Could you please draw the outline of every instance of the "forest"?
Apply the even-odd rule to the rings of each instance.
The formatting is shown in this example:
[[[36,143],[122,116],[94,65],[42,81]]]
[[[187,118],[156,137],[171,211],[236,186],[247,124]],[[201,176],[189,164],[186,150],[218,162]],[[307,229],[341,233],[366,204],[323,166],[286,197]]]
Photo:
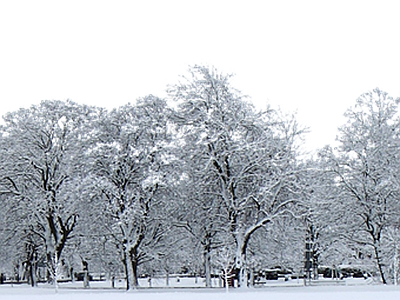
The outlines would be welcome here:
[[[345,113],[347,122],[337,129],[337,147],[327,146],[314,155],[307,155],[302,147],[307,131],[293,115],[272,107],[257,109],[229,83],[231,76],[203,66],[194,66],[179,83],[168,87],[168,97],[164,99],[151,95],[112,110],[65,101],[48,100],[4,115],[0,128],[0,266],[1,280],[24,280],[34,287],[41,281],[53,283],[80,275],[101,274],[108,278],[126,278],[126,289],[136,289],[140,283],[138,278],[172,274],[183,274],[203,277],[207,287],[212,287],[212,277],[221,274],[233,274],[241,286],[249,286],[266,269],[279,268],[289,273],[316,278],[321,267],[352,266],[383,284],[397,282],[398,272],[398,243],[400,236],[400,134],[399,101],[377,88],[360,96]]]

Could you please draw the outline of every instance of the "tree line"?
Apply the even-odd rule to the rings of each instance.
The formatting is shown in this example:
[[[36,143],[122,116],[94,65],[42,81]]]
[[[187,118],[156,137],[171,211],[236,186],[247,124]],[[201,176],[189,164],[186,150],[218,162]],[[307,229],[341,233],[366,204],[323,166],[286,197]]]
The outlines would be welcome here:
[[[103,108],[78,104],[71,101],[48,101],[4,115],[0,131],[0,271],[11,274],[17,266],[34,287],[40,277],[54,283],[63,276],[81,268],[81,263],[95,270],[104,271],[110,276],[121,274],[127,279],[127,289],[137,288],[141,274],[179,273],[203,275],[208,287],[213,274],[230,269],[238,277],[240,286],[247,286],[255,272],[277,266],[301,273],[305,266],[305,245],[311,248],[313,266],[326,265],[352,264],[377,275],[383,283],[398,276],[397,243],[399,239],[399,219],[400,121],[398,113],[398,101],[379,89],[361,95],[346,113],[347,123],[339,128],[336,148],[327,146],[310,158],[300,151],[307,130],[298,124],[295,117],[268,106],[262,110],[257,109],[229,83],[230,77],[212,68],[195,65],[181,82],[168,88],[168,100],[151,95],[110,111]]]

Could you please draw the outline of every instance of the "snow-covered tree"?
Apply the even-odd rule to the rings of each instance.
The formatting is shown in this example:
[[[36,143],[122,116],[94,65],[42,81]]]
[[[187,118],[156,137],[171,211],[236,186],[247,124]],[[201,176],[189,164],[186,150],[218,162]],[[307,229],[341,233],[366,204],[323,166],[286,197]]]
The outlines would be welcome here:
[[[338,227],[342,224],[341,217],[336,208],[338,191],[335,175],[326,169],[329,164],[323,159],[324,153],[328,148],[320,150],[320,156],[306,162],[305,167],[308,170],[303,179],[307,187],[306,202],[307,211],[302,221],[303,233],[303,249],[308,252],[309,258],[312,263],[312,278],[318,278],[318,266],[325,263],[332,264],[332,256],[336,256],[335,263],[337,259],[342,260],[344,253],[340,252],[344,248],[339,245],[343,239],[335,232],[339,232]],[[324,260],[326,257],[328,261]]]
[[[20,214],[16,218],[24,217],[22,225],[26,231],[40,239],[43,247],[50,277],[53,282],[56,278],[56,270],[62,253],[75,227],[79,213],[75,208],[80,199],[72,198],[70,191],[80,184],[74,179],[80,169],[81,156],[85,147],[90,122],[96,115],[98,111],[90,107],[79,105],[70,101],[44,101],[40,104],[27,109],[22,109],[4,116],[5,125],[1,126],[1,173],[0,177],[1,193],[8,197]]]
[[[246,254],[249,241],[254,232],[270,223],[276,216],[292,212],[301,188],[297,185],[299,177],[296,161],[296,141],[301,132],[294,119],[284,119],[278,112],[270,109],[259,113],[248,103],[229,85],[229,76],[222,75],[213,69],[197,66],[191,69],[192,77],[171,89],[170,93],[179,105],[177,118],[187,142],[191,147],[203,169],[202,185],[214,185],[210,191],[216,202],[220,203],[224,211],[224,217],[227,221],[226,229],[235,245],[235,265],[239,272],[241,286],[246,286],[247,275]]]
[[[349,122],[340,128],[338,140],[340,144],[336,151],[325,151],[325,156],[330,162],[330,169],[336,176],[337,183],[340,187],[336,205],[337,213],[341,217],[342,227],[342,234],[355,243],[368,246],[364,251],[371,250],[382,282],[386,284],[384,245],[382,241],[384,231],[395,222],[397,217],[400,212],[398,202],[400,194],[398,173],[400,158],[399,144],[400,140],[400,125],[397,112],[399,99],[394,99],[380,89],[376,89],[371,92],[365,93],[358,98],[355,106],[347,111],[345,115]]]
[[[167,151],[170,137],[168,121],[168,109],[165,101],[153,96],[149,96],[139,100],[135,106],[127,105],[111,111],[101,128],[102,133],[99,137],[99,141],[92,151],[93,163],[93,173],[97,179],[97,186],[106,202],[105,214],[110,223],[106,225],[120,247],[127,277],[127,289],[135,289],[138,285],[138,265],[150,258],[151,250],[161,238],[164,229],[159,214],[162,214],[168,177],[166,171],[171,160]]]

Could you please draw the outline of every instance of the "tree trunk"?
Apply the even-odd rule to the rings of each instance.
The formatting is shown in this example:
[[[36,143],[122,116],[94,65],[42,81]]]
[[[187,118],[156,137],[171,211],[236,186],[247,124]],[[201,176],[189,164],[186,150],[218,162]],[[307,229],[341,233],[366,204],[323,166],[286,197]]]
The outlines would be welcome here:
[[[247,234],[243,237],[238,237],[236,238],[237,248],[235,262],[236,267],[239,272],[238,274],[239,278],[239,287],[242,288],[247,288],[248,286],[248,273],[246,261],[246,257],[247,247],[251,234],[252,233],[248,234]]]
[[[393,282],[395,287],[397,287],[397,273],[398,269],[397,271],[398,266],[397,262],[398,250],[396,242],[395,243],[394,255],[393,260]]]
[[[48,275],[47,281],[52,284],[57,284],[58,275],[59,271],[59,264],[63,250],[66,244],[67,239],[69,234],[65,233],[59,240],[54,234],[52,239],[51,237],[46,243],[47,252],[46,256],[47,262]]]
[[[111,276],[111,288],[114,289],[115,287],[115,276],[113,276],[115,275]]]
[[[169,285],[169,272],[170,271],[166,270],[166,284],[167,288]]]
[[[46,256],[47,262],[47,282],[54,285],[57,291],[58,285],[58,280],[60,273],[60,257],[58,253],[61,253],[59,252],[47,252]]]
[[[236,267],[239,272],[239,287],[244,288],[248,288],[248,272],[246,258],[247,248],[251,237],[257,230],[261,228],[265,225],[270,222],[270,219],[264,219],[253,226],[252,226],[247,230],[241,234],[235,234],[234,236],[237,248],[235,262]],[[233,228],[237,228],[236,224]]]
[[[36,262],[31,262],[29,265],[29,272],[30,282],[32,287],[37,287],[37,283],[36,272],[37,268],[35,267],[37,266]]]
[[[204,265],[206,281],[206,287],[212,287],[211,276],[211,257],[210,252],[208,247],[207,246],[204,252]]]
[[[127,272],[126,275],[126,288],[127,290],[131,290],[135,288],[134,284],[133,283],[133,272],[131,260],[129,259],[129,255],[127,258],[126,267]]]
[[[379,246],[379,240],[378,242],[375,238],[374,241],[374,252],[377,265],[379,272],[381,277],[382,283],[386,285],[387,283],[383,269],[383,266],[381,260]]]
[[[255,279],[254,272],[253,268],[250,269],[250,274],[249,283],[250,287],[254,287],[254,283]]]
[[[27,260],[26,265],[26,269],[28,284],[29,284],[33,287],[36,287],[37,285],[37,280],[36,276],[37,270],[37,255],[34,249],[35,248],[30,248],[29,251]]]
[[[132,257],[131,256],[132,273],[132,280],[133,288],[135,289],[139,286],[138,277],[138,273],[137,271],[138,267],[138,263],[136,255]]]
[[[230,292],[229,291],[229,284],[228,271],[227,268],[224,272],[224,276],[225,288],[226,293]]]
[[[89,280],[89,276],[88,271],[84,271],[84,275],[83,286],[85,289],[90,287]]]
[[[54,261],[53,263],[54,267],[54,271],[53,280],[56,293],[58,293],[58,287],[59,289],[58,281],[60,269],[59,258],[57,254],[58,253],[54,253]]]
[[[247,288],[248,286],[248,273],[246,268],[244,265],[240,268],[239,273],[239,287],[242,288]]]
[[[46,257],[47,262],[46,266],[47,272],[47,282],[51,284],[53,284],[55,283],[56,275],[56,267],[54,261],[54,254],[51,252],[47,252]]]
[[[243,247],[238,247],[239,249],[237,250],[236,259],[235,257],[236,262],[235,263],[237,271],[238,269],[238,274],[239,278],[238,279],[240,288],[246,288],[248,287],[247,278],[247,271],[245,263],[246,258],[246,254],[243,249]]]
[[[84,275],[83,286],[85,289],[88,288],[89,288],[89,276],[88,263],[87,261],[82,259],[82,263]]]
[[[123,254],[122,261],[125,273],[126,283],[126,290],[129,290],[128,271],[129,273],[128,268],[128,264],[126,250],[124,245],[123,248],[124,249]]]
[[[126,252],[124,256],[126,260],[126,273],[127,287],[126,285],[127,290],[137,289],[138,285],[139,286],[138,282],[137,271],[138,264],[137,260],[137,256],[134,249],[126,249]]]

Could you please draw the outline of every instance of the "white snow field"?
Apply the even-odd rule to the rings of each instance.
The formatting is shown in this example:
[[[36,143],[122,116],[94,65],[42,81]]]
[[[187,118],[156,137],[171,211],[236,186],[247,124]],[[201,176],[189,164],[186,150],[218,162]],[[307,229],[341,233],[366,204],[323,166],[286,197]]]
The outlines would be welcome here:
[[[73,287],[68,288],[62,287],[57,292],[52,288],[44,286],[36,288],[32,288],[25,286],[0,286],[0,300],[22,300],[26,299],[37,300],[52,300],[56,299],[63,300],[126,300],[130,299],[151,300],[159,300],[157,299],[170,300],[266,300],[270,299],[277,300],[308,300],[312,299],[335,300],[393,300],[400,299],[400,287],[376,285],[352,286],[309,286],[283,287],[272,287],[245,289],[232,289],[227,293],[222,289],[215,289],[195,288],[181,289],[165,288],[141,289],[134,291],[128,292],[121,290],[117,290],[93,288],[84,290],[84,289]]]

